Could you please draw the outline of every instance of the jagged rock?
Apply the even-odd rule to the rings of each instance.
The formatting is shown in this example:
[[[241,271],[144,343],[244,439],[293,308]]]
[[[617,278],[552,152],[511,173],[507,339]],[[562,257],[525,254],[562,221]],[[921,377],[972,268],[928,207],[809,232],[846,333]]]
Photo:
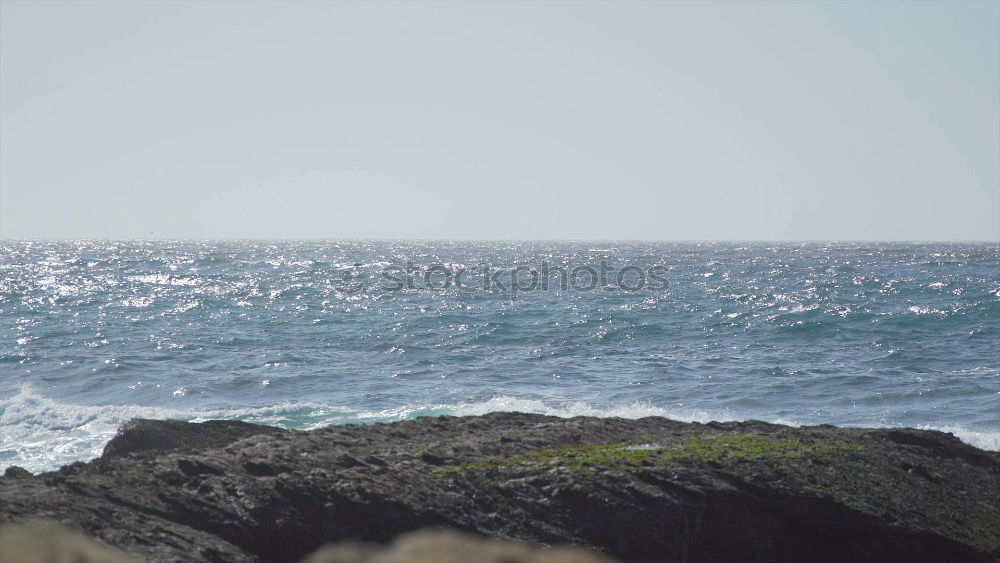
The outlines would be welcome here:
[[[475,535],[451,531],[428,530],[403,534],[386,547],[356,542],[343,542],[324,546],[304,559],[302,563],[466,563],[470,562],[483,563],[614,563],[613,559],[576,547],[539,548],[522,542],[506,541],[480,537]]]
[[[144,445],[127,453],[117,446],[100,458],[27,479],[0,479],[0,523],[35,517],[54,517],[107,543],[151,559],[170,561],[293,561],[332,541],[387,542],[399,534],[432,526],[539,544],[575,544],[627,561],[772,559],[776,560],[997,560],[1000,554],[1000,454],[976,449],[940,432],[907,429],[877,430],[825,426],[795,428],[758,422],[690,424],[655,417],[633,420],[580,417],[567,419],[519,413],[496,413],[478,417],[442,417],[367,426],[335,426],[308,432],[273,431],[245,436],[224,434],[197,447],[173,437],[166,449],[155,436],[201,436],[203,424],[147,421],[125,426],[116,441]]]
[[[12,465],[7,468],[4,472],[3,477],[9,479],[16,479],[29,478],[33,476],[31,472],[21,467]]]

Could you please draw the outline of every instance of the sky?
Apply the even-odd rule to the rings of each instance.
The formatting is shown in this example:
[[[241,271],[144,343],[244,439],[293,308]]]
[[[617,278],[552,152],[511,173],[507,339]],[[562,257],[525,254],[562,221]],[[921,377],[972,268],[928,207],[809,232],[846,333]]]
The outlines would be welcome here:
[[[899,2],[349,2],[297,1],[116,2],[0,0],[0,238],[330,238],[755,240],[1000,240],[1000,1]]]

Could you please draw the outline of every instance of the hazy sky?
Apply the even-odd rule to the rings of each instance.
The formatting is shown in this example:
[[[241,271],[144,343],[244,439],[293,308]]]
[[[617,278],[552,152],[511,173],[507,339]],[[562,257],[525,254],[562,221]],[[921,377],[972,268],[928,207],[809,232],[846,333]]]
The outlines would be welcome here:
[[[0,1],[0,238],[283,237],[654,239],[1000,239],[1000,2],[859,2],[441,3],[237,2]]]

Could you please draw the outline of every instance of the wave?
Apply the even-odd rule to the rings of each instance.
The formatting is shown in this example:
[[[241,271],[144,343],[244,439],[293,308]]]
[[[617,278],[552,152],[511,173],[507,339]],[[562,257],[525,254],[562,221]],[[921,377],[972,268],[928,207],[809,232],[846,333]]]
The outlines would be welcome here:
[[[981,431],[973,430],[957,425],[917,425],[917,428],[927,430],[934,430],[952,434],[964,442],[984,450],[996,451],[1000,451],[1000,431]]]
[[[100,456],[104,446],[115,434],[121,425],[134,418],[171,419],[198,422],[214,419],[229,419],[294,428],[310,429],[338,422],[351,422],[352,410],[311,403],[285,403],[267,407],[202,409],[177,409],[153,406],[131,405],[117,405],[103,406],[62,403],[41,395],[28,385],[23,385],[13,397],[0,401],[0,471],[10,465],[18,465],[33,472],[51,470],[76,461],[85,461]]]
[[[104,446],[124,423],[133,418],[171,419],[198,422],[214,419],[228,419],[307,430],[335,424],[390,422],[426,416],[462,416],[511,411],[526,412],[562,417],[582,416],[636,418],[659,416],[686,422],[734,421],[748,419],[727,411],[712,412],[698,409],[681,410],[661,408],[642,401],[602,408],[583,402],[553,404],[538,400],[499,395],[484,401],[456,404],[420,405],[368,411],[308,402],[291,402],[262,407],[185,409],[135,405],[101,406],[62,403],[41,395],[25,384],[16,395],[0,402],[0,471],[11,465],[17,465],[34,472],[53,470],[72,462],[89,460],[100,456]],[[951,433],[966,443],[987,450],[1000,450],[1000,431],[973,430],[959,425],[921,425],[917,427]],[[780,418],[752,417],[780,424],[800,426],[802,422]]]

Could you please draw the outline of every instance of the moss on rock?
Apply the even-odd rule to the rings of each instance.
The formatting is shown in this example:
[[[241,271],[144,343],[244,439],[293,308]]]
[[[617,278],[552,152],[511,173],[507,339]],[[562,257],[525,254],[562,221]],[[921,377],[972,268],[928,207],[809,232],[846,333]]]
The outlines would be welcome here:
[[[674,442],[648,443],[632,441],[603,445],[581,445],[544,449],[509,460],[494,460],[461,464],[439,470],[439,474],[444,475],[495,470],[510,470],[544,465],[579,470],[594,468],[628,469],[632,468],[655,467],[664,468],[686,464],[702,464],[713,463],[725,465],[744,462],[762,462],[781,465],[843,461],[861,448],[857,444],[845,442],[808,441],[781,438],[771,435],[749,433],[745,434],[696,434],[685,436]]]

